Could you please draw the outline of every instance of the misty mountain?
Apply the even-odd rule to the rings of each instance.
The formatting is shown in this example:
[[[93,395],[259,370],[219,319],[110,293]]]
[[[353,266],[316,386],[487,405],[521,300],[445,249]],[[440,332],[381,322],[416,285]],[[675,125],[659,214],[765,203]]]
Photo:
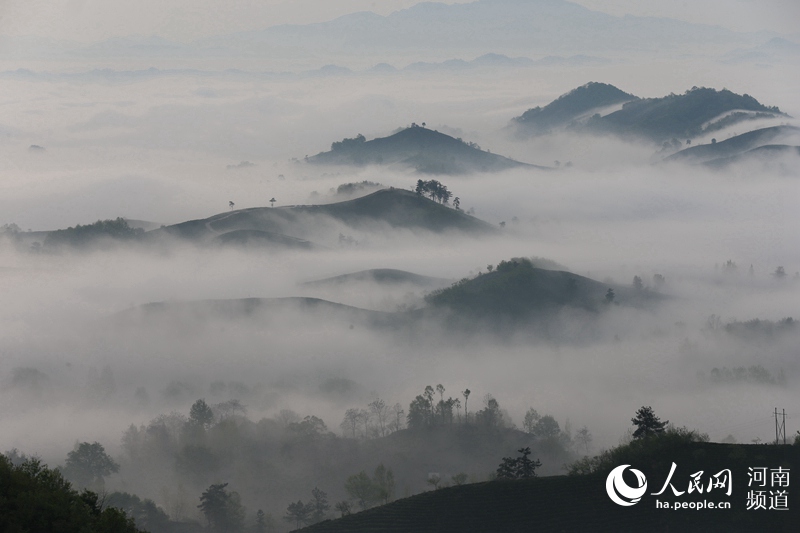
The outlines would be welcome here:
[[[335,303],[318,298],[253,298],[226,300],[151,303],[122,314],[126,321],[136,316],[149,321],[167,322],[166,317],[178,319],[187,326],[197,325],[214,318],[235,320],[246,317],[268,325],[278,318],[296,323],[357,325],[369,328],[395,330],[408,328],[421,331],[438,323],[441,327],[482,331],[502,325],[513,328],[522,327],[548,338],[563,337],[575,340],[578,336],[567,333],[567,322],[587,325],[602,311],[618,306],[646,307],[663,300],[664,296],[648,289],[610,285],[568,272],[536,268],[529,259],[522,258],[499,262],[495,271],[468,278],[442,289],[443,281],[396,270],[379,270],[365,271],[304,284],[307,289],[323,289],[338,285],[371,281],[383,284],[416,283],[433,290],[424,299],[427,306],[420,309],[381,312]],[[571,312],[569,320],[561,315],[562,311]]]
[[[607,107],[638,99],[636,96],[624,92],[612,85],[595,82],[590,82],[561,96],[543,108],[539,107],[529,109],[520,116],[513,119],[518,131],[525,134],[534,134],[547,133],[556,128],[563,128],[582,118],[588,118],[588,115]]]
[[[395,165],[412,168],[421,173],[444,174],[461,174],[475,172],[494,172],[520,167],[545,168],[520,162],[482,150],[475,143],[468,143],[439,132],[418,126],[413,125],[390,136],[367,141],[363,135],[333,143],[330,151],[321,153],[307,159],[308,163],[331,165],[351,165],[360,166],[373,164],[382,165]]]
[[[570,126],[573,130],[597,133],[609,133],[625,138],[645,138],[658,143],[666,140],[691,138],[725,128],[744,121],[763,118],[787,117],[776,107],[766,107],[747,94],[739,95],[725,89],[718,91],[714,89],[694,87],[681,95],[672,94],[659,98],[640,98],[622,91],[611,85],[591,82],[560,97],[543,108],[534,108],[513,119],[513,124],[520,133],[524,134],[548,132],[551,128]],[[601,114],[604,108],[622,103],[622,108]]]
[[[758,129],[734,136],[723,141],[689,147],[671,155],[663,160],[667,162],[680,162],[692,164],[706,163],[715,160],[742,155],[755,149],[769,145],[784,145],[789,143],[800,144],[800,128],[793,126],[783,125]]]
[[[621,110],[602,116],[596,115],[590,118],[586,125],[587,130],[599,133],[610,133],[623,137],[641,137],[660,142],[674,138],[681,140],[707,133],[753,118],[773,118],[787,116],[776,107],[766,107],[748,94],[738,95],[726,89],[720,91],[710,88],[700,88],[694,87],[681,95],[672,94],[659,98],[642,98],[624,104]]]
[[[384,268],[385,269],[373,269],[356,272],[303,283],[306,287],[338,285],[346,285],[356,283],[372,282],[380,284],[389,285],[407,284],[422,287],[439,287],[450,284],[450,280],[421,275],[401,270]]]

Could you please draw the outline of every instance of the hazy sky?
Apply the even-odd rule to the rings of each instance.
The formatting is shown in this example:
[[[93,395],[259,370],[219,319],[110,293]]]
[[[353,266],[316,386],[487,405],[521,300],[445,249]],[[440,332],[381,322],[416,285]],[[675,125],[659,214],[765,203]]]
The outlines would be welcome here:
[[[3,0],[0,4],[0,35],[32,35],[81,41],[90,41],[125,35],[155,35],[178,40],[189,40],[214,34],[260,29],[278,24],[319,22],[357,11],[372,11],[383,15],[419,3],[415,0],[143,0],[136,2],[127,2],[108,0]],[[592,9],[618,15],[662,16],[706,24],[717,24],[737,30],[749,31],[762,29],[785,33],[797,33],[800,19],[800,4],[794,0],[674,0],[667,2],[655,0],[579,0],[575,2]],[[451,0],[442,3],[456,3]]]

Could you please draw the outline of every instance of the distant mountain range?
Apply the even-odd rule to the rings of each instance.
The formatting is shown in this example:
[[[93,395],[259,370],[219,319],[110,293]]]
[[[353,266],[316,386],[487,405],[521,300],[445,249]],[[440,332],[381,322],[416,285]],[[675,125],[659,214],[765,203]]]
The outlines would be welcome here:
[[[352,13],[321,24],[285,25],[200,39],[188,44],[175,42],[156,36],[115,38],[88,45],[57,41],[47,38],[5,38],[2,47],[5,57],[59,58],[184,58],[215,57],[240,58],[362,56],[366,50],[385,57],[423,54],[428,57],[465,53],[479,55],[492,51],[509,55],[525,54],[535,50],[544,55],[568,55],[619,51],[658,54],[687,49],[724,52],[736,48],[754,47],[776,36],[765,32],[750,34],[737,33],[717,26],[693,24],[672,19],[651,17],[615,16],[595,11],[565,0],[479,0],[474,2],[450,4],[424,2],[385,16],[369,12]]]
[[[333,165],[393,165],[412,168],[421,173],[444,174],[463,174],[473,172],[493,172],[522,167],[541,168],[481,150],[479,146],[421,126],[413,125],[387,137],[368,140],[361,136],[333,143],[331,151],[321,153],[306,159],[310,164]]]
[[[680,95],[672,94],[659,98],[640,98],[622,91],[611,85],[593,82],[565,94],[543,108],[534,108],[513,119],[512,124],[520,135],[542,134],[558,129],[567,129],[595,133],[609,133],[625,138],[642,138],[657,142],[675,139],[681,141],[728,127],[743,121],[759,118],[787,118],[777,107],[766,107],[748,94],[738,95],[726,89],[719,91],[709,88],[693,88]]]

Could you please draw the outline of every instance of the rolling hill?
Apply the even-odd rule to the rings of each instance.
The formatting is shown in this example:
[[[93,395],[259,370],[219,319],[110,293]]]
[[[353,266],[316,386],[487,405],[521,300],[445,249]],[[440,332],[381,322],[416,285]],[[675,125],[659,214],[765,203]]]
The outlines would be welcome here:
[[[561,96],[546,106],[529,109],[520,116],[513,119],[519,133],[524,134],[539,134],[548,133],[557,128],[563,128],[582,118],[588,118],[588,115],[614,105],[639,99],[635,96],[624,92],[612,85],[595,82],[590,82]]]
[[[718,91],[714,89],[695,87],[681,95],[672,94],[659,98],[640,98],[622,91],[611,85],[592,82],[563,95],[543,108],[531,109],[512,120],[512,125],[521,135],[545,133],[557,128],[568,127],[574,131],[613,134],[623,138],[642,138],[659,143],[676,139],[681,141],[722,129],[748,120],[768,118],[783,118],[787,116],[776,107],[767,107],[748,95],[739,95],[725,89]],[[614,110],[612,106],[621,104],[621,108]]]
[[[309,249],[318,238],[332,243],[342,231],[353,230],[368,232],[389,228],[436,232],[456,231],[471,234],[487,234],[496,231],[494,227],[461,211],[445,206],[409,191],[391,188],[377,191],[362,197],[332,204],[249,208],[218,214],[208,218],[189,221],[162,228],[147,234],[154,238],[165,235],[202,242],[213,242],[221,240],[229,242],[243,242],[264,241],[272,245],[279,244]]]
[[[500,319],[525,320],[542,313],[549,314],[562,307],[571,307],[595,312],[609,304],[640,305],[663,298],[659,293],[606,284],[568,272],[536,268],[527,258],[501,262],[494,271],[471,279],[464,279],[448,288],[432,292],[426,299],[432,308],[448,309],[462,316]],[[613,300],[609,302],[606,296],[611,288],[614,292]]]
[[[602,117],[594,116],[585,124],[588,130],[601,133],[611,133],[623,137],[642,137],[659,143],[674,138],[681,140],[688,139],[726,127],[752,118],[777,118],[786,116],[776,107],[766,107],[748,94],[738,95],[726,89],[719,91],[709,88],[699,88],[695,87],[681,95],[672,94],[661,98],[643,98],[626,103],[620,110]]]
[[[744,133],[716,143],[693,146],[680,151],[666,158],[664,162],[679,162],[691,164],[707,163],[725,158],[730,158],[741,155],[756,149],[770,145],[789,143],[800,144],[800,127],[783,125],[764,128]]]
[[[466,142],[421,126],[413,125],[388,137],[378,138],[368,141],[361,135],[353,138],[333,143],[331,151],[321,153],[307,159],[308,163],[324,165],[392,165],[416,169],[417,172],[435,174],[462,174],[476,172],[495,172],[519,167],[542,168],[520,162],[482,150],[475,144]]]

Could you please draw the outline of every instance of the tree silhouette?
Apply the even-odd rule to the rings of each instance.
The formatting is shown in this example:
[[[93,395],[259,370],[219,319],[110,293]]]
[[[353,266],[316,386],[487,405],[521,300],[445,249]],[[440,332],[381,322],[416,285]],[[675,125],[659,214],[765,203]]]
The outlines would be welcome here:
[[[288,522],[295,522],[298,528],[309,523],[312,512],[312,508],[304,503],[299,499],[297,502],[289,504],[284,519]]]
[[[632,435],[634,439],[640,439],[658,435],[664,432],[669,421],[662,422],[654,413],[653,409],[649,406],[643,406],[636,412],[636,416],[630,420],[637,428]]]
[[[583,426],[576,434],[576,440],[579,444],[583,446],[586,454],[588,454],[591,443],[593,439],[592,435],[589,431],[587,426]]]
[[[240,498],[237,492],[230,492],[226,490],[228,483],[222,484],[213,484],[201,495],[199,508],[208,522],[210,531],[217,533],[237,533],[242,531],[244,526],[244,509],[240,502]]]
[[[273,196],[269,201],[271,205],[271,207],[274,207],[274,202],[275,204],[276,200]]]
[[[64,472],[65,476],[81,488],[96,485],[102,488],[104,484],[104,477],[119,471],[119,465],[104,451],[104,447],[96,442],[92,443],[84,442],[77,445],[73,451],[69,452],[65,463]]]
[[[528,457],[531,453],[530,447],[517,450],[523,456],[516,458],[504,457],[496,472],[499,479],[519,479],[536,477],[535,469],[541,466],[540,460],[532,461]]]
[[[229,201],[229,206],[230,210],[234,210],[233,209],[235,205],[236,204],[232,201]]]
[[[189,418],[190,422],[199,427],[207,428],[210,427],[214,419],[214,415],[212,409],[203,399],[199,399],[194,403],[190,409],[190,413]]]
[[[377,496],[375,488],[372,481],[369,476],[365,471],[359,472],[361,473],[348,477],[345,483],[345,489],[350,497],[358,502],[361,509],[365,509],[375,502]]]
[[[327,498],[327,494],[316,487],[312,491],[312,499],[306,506],[310,508],[310,519],[312,523],[317,523],[324,520],[330,508]]]
[[[606,293],[605,298],[606,303],[609,304],[613,303],[615,296],[614,290],[611,288],[609,288]]]

